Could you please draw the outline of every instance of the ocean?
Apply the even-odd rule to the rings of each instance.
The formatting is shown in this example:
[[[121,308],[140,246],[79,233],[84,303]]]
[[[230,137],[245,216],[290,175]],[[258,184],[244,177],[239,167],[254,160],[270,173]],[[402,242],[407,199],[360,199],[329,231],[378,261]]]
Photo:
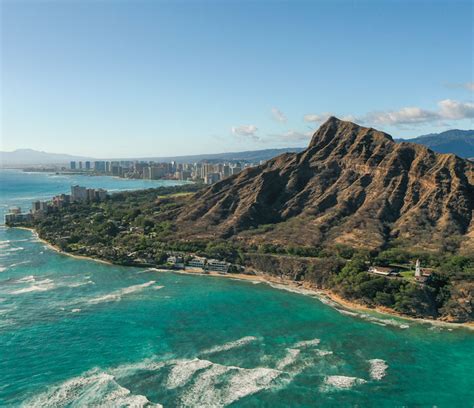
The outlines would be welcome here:
[[[474,332],[463,328],[444,327],[373,313],[352,312],[329,305],[312,296],[306,296],[269,285],[208,276],[196,276],[138,268],[116,266],[62,255],[50,249],[29,231],[0,227],[0,406],[51,407],[161,407],[219,407],[223,406],[262,407],[472,407],[474,403]],[[171,182],[127,180],[99,177],[52,175],[5,170],[0,172],[0,217],[9,207],[18,205],[26,209],[33,200],[68,192],[72,184],[105,188],[111,191],[152,187]]]

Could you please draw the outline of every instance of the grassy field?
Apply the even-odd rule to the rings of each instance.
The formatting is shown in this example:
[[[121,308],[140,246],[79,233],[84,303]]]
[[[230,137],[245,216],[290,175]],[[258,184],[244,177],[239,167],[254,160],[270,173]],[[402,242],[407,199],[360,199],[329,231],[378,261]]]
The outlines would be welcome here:
[[[414,281],[414,271],[413,271],[409,270],[411,271],[406,271],[400,272],[400,276],[409,281]]]

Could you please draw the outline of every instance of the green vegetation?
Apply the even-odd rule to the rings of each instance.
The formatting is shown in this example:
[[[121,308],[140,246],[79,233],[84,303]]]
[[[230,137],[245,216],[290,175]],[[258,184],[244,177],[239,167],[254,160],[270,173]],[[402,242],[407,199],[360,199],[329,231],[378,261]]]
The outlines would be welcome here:
[[[345,298],[372,306],[387,307],[411,316],[439,318],[457,321],[473,321],[474,256],[461,256],[451,252],[438,253],[415,251],[406,248],[393,247],[380,251],[358,250],[346,246],[316,247],[264,243],[260,244],[234,238],[209,240],[199,239],[189,240],[177,239],[177,229],[172,212],[193,198],[189,196],[200,189],[199,184],[118,193],[99,203],[74,203],[33,222],[33,226],[42,238],[68,252],[94,257],[125,265],[165,265],[168,252],[179,252],[187,256],[196,255],[223,260],[291,280],[308,282],[319,288],[330,289]],[[377,276],[367,272],[369,265],[397,266],[403,269],[400,277]],[[432,274],[424,284],[414,281],[413,266],[418,258],[424,268],[431,268]],[[271,231],[275,225],[269,224],[258,227],[255,231]]]

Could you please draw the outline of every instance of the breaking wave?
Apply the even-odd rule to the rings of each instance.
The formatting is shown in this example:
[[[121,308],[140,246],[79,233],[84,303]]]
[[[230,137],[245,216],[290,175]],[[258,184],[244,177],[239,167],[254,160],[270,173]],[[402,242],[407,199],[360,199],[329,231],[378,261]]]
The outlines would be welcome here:
[[[299,348],[310,347],[319,345],[320,341],[320,339],[316,338],[315,339],[303,341],[301,341],[293,345],[295,346],[292,347]]]
[[[39,279],[33,275],[29,275],[22,278],[16,280],[11,283],[14,285],[22,285],[22,287],[18,288],[5,292],[6,293],[13,295],[35,292],[43,292],[55,289],[62,287],[66,287],[73,288],[93,283],[91,280],[89,280],[82,282],[56,282],[49,278]]]
[[[172,368],[168,377],[166,385],[167,389],[172,389],[180,387],[186,384],[195,373],[200,370],[210,367],[213,363],[206,360],[201,360],[196,358],[191,360],[182,360],[177,362]]]
[[[269,368],[260,367],[251,369],[230,366],[226,366],[212,363],[212,365],[206,369],[194,379],[192,384],[180,397],[180,406],[189,407],[221,407],[226,406],[244,397],[275,386],[275,380],[283,374],[281,371]]]
[[[349,389],[354,386],[363,384],[367,382],[366,380],[356,377],[343,376],[339,375],[335,375],[333,376],[327,376],[324,381],[324,385],[326,389]]]
[[[150,407],[158,408],[162,405],[151,403],[145,396],[132,394],[129,389],[122,386],[116,382],[114,376],[97,370],[92,370],[81,376],[70,379],[55,387],[51,388],[45,392],[40,394],[25,402],[22,406],[31,408],[38,407],[58,407],[69,406],[73,407],[88,406],[119,407],[131,407],[135,408],[146,407]]]
[[[13,252],[20,251],[24,249],[23,247],[11,247],[7,249],[5,249],[5,252]]]
[[[386,319],[373,316],[366,313],[360,313],[351,311],[344,309],[338,308],[334,308],[340,313],[349,316],[353,317],[357,317],[372,323],[383,327],[388,326],[395,327],[403,329],[407,329],[410,327],[408,324],[399,322],[395,319],[387,318]]]
[[[33,275],[28,277],[18,280],[18,282],[31,283],[29,286],[11,291],[7,293],[14,295],[33,292],[42,292],[57,288],[54,281],[50,279],[36,280]]]
[[[155,284],[157,281],[150,281],[145,283],[131,286],[129,287],[123,288],[105,295],[90,299],[88,301],[89,304],[97,304],[106,302],[117,301],[121,300],[123,296],[142,291],[142,290]],[[155,289],[160,289],[164,286],[156,286]]]
[[[27,264],[31,263],[31,261],[23,261],[15,263],[14,263],[8,266],[8,268],[12,268],[16,267],[20,265]]]
[[[287,353],[285,357],[277,363],[277,368],[278,370],[282,370],[286,368],[288,366],[294,363],[298,357],[300,353],[300,350],[296,349],[287,349]]]
[[[371,359],[370,361],[369,359],[370,367],[370,377],[375,380],[381,380],[386,374],[386,370],[388,369],[388,365],[387,364],[384,360],[380,359]]]
[[[218,346],[213,347],[209,349],[202,351],[201,354],[211,354],[228,350],[244,346],[257,340],[257,338],[253,336],[247,336],[240,339]]]

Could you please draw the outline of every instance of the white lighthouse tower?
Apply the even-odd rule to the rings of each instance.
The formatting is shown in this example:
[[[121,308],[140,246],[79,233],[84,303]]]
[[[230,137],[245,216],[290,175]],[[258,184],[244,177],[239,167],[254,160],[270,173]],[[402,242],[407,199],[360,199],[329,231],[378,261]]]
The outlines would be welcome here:
[[[420,278],[422,277],[421,269],[420,264],[419,258],[418,260],[417,258],[415,269],[415,278],[419,279]]]

